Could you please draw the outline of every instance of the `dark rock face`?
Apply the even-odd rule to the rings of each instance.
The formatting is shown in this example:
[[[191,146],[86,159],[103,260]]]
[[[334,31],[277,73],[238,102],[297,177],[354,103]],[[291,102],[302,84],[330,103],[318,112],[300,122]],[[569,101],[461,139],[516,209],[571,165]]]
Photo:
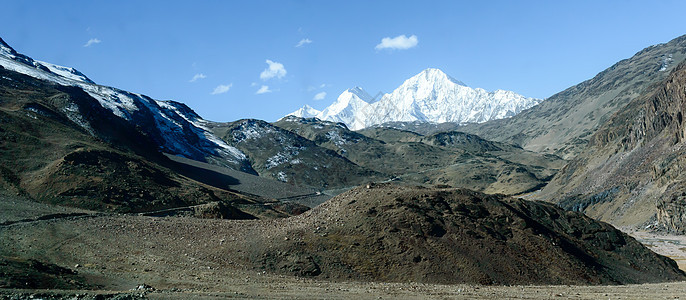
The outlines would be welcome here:
[[[664,81],[653,86],[608,120],[591,139],[587,149],[558,173],[541,195],[568,208],[573,208],[603,220],[624,224],[658,226],[676,232],[686,232],[686,217],[684,213],[685,177],[681,171],[686,166],[685,127],[683,115],[686,111],[686,62],[676,67]]]
[[[304,214],[290,219],[296,226],[285,232],[286,238],[276,235],[273,239],[281,242],[254,255],[262,258],[262,268],[272,271],[303,276],[320,276],[339,279],[445,283],[514,284],[621,284],[678,280],[685,278],[674,261],[652,252],[635,240],[606,223],[596,221],[579,213],[562,210],[554,205],[474,192],[468,190],[413,188],[383,184],[358,188],[342,194]]]

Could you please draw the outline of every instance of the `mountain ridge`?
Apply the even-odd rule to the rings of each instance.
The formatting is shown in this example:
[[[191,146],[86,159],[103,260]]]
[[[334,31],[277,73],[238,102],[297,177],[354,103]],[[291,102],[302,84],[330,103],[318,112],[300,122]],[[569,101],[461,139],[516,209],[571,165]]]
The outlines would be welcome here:
[[[653,85],[641,95],[615,114],[591,137],[588,147],[557,174],[545,189],[540,192],[540,197],[557,203],[566,208],[581,211],[593,217],[620,225],[637,225],[661,228],[680,233],[686,232],[685,214],[683,207],[685,193],[683,186],[686,179],[679,170],[686,164],[683,158],[686,154],[686,148],[683,117],[686,112],[686,62],[682,62],[672,70],[667,78],[658,84]]]
[[[155,100],[145,95],[124,91],[116,88],[99,85],[94,83],[80,72],[72,68],[64,67],[49,63],[42,64],[25,55],[18,53],[0,38],[0,66],[6,69],[30,76],[37,79],[44,80],[62,86],[73,86],[81,89],[117,117],[135,125],[154,141],[158,144],[161,151],[205,162],[210,162],[250,173],[254,173],[243,153],[214,136],[207,127],[208,123],[187,106],[178,102]],[[96,134],[89,123],[81,118],[82,113],[75,107],[65,108],[68,117],[93,135]]]
[[[406,80],[391,93],[382,95],[379,99],[371,98],[362,88],[358,87],[344,91],[335,102],[320,112],[309,110],[306,106],[288,115],[300,117],[316,117],[322,120],[345,123],[352,131],[391,121],[418,121],[434,123],[450,122],[465,123],[478,122],[511,117],[539,103],[544,100],[525,97],[510,91],[498,90],[490,92],[480,88],[471,88],[462,82],[451,77],[439,69],[429,68]]]
[[[564,90],[548,98],[540,104],[512,118],[496,120],[484,123],[461,125],[459,130],[478,135],[486,139],[517,144],[530,151],[555,154],[565,159],[571,159],[582,151],[595,131],[616,112],[642,93],[651,84],[665,79],[673,68],[686,58],[686,34],[666,43],[650,46],[600,72],[592,78]]]

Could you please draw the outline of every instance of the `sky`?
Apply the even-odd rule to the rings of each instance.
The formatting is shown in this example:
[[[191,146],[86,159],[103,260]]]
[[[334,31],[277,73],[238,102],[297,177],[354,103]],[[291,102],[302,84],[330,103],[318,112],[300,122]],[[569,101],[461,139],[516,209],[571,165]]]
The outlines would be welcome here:
[[[16,0],[3,3],[0,37],[16,50],[35,59],[78,69],[96,83],[146,95],[159,100],[173,100],[185,103],[207,120],[225,122],[253,118],[274,121],[306,104],[321,110],[330,104],[346,89],[360,86],[372,95],[391,92],[409,78],[428,68],[436,68],[474,88],[510,90],[528,97],[545,98],[590,78],[619,61],[651,45],[663,43],[686,33],[686,1],[525,1],[260,1],[39,1]]]

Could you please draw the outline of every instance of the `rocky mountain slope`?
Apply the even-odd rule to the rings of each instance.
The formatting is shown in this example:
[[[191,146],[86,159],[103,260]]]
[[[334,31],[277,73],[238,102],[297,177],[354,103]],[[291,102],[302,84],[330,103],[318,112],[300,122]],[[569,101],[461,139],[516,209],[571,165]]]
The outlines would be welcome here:
[[[424,136],[413,133],[386,128],[381,131],[375,130],[351,131],[344,124],[321,120],[314,118],[304,119],[290,116],[278,121],[276,125],[311,140],[318,145],[332,150],[358,165],[386,174],[394,180],[414,184],[442,184],[492,193],[519,194],[544,185],[565,162],[559,158],[551,155],[541,155],[507,144],[490,142],[473,135],[456,132],[450,132]],[[370,134],[379,140],[360,133]]]
[[[684,115],[686,111],[686,62],[673,68],[665,80],[651,87],[608,120],[591,138],[588,148],[566,166],[541,193],[540,197],[559,203],[564,207],[584,212],[588,215],[620,225],[658,225],[681,233],[686,232],[686,217],[684,202],[686,176],[680,171],[685,165],[686,149]]]
[[[144,96],[94,84],[84,75],[76,70],[34,60],[18,53],[2,42],[0,46],[0,163],[0,194],[26,197],[39,201],[102,211],[131,212],[146,212],[211,203],[220,208],[222,217],[267,217],[286,216],[290,214],[275,210],[272,204],[279,201],[260,193],[247,194],[235,191],[231,187],[251,182],[247,173],[242,182],[221,172],[172,162],[161,151],[255,174],[244,154],[212,134],[206,127],[208,123],[183,104],[170,101],[156,101]],[[295,195],[307,195],[314,192],[295,191]]]
[[[534,152],[556,154],[566,159],[572,158],[581,152],[589,141],[590,137],[616,112],[621,109],[647,89],[650,85],[661,81],[666,78],[672,69],[686,58],[686,36],[681,36],[667,43],[649,47],[639,52],[632,57],[619,62],[590,79],[552,96],[540,104],[512,118],[492,121],[481,124],[471,124],[460,128],[461,131],[469,132],[490,140],[512,142]]]
[[[491,120],[511,117],[541,102],[540,99],[527,98],[510,91],[497,90],[491,93],[479,88],[473,89],[454,79],[437,69],[427,69],[407,80],[399,87],[391,93],[383,95],[379,98],[374,98],[358,87],[344,91],[333,104],[319,112],[307,106],[289,115],[305,118],[314,117],[324,120],[343,123],[353,130],[358,130],[373,125],[396,121],[417,121],[435,123],[451,122],[462,123],[479,123]]]
[[[159,150],[169,153],[186,157],[191,159],[210,162],[248,172],[254,172],[250,167],[243,153],[219,140],[206,127],[208,122],[204,120],[184,104],[172,101],[161,101],[152,99],[146,96],[95,84],[84,75],[74,69],[36,61],[27,56],[18,53],[8,45],[0,38],[0,66],[7,70],[16,72],[63,87],[82,91],[83,97],[93,98],[100,107],[104,108],[103,115],[109,119],[120,119],[135,127],[138,132],[156,143]],[[75,106],[68,106],[59,109],[65,112],[67,118],[80,126],[91,135],[98,136],[99,134],[88,121],[83,118],[83,114],[89,114],[88,110],[80,110]]]
[[[271,178],[296,185],[306,185],[324,189],[338,188],[358,185],[366,181],[379,179],[384,177],[380,173],[360,166],[352,162],[333,151],[319,146],[312,141],[264,121],[250,119],[227,123],[213,123],[210,127],[215,134],[227,143],[246,153],[251,165],[260,176]]]
[[[222,202],[229,206],[240,203],[261,206],[259,199],[208,186],[181,176],[171,169],[167,159],[158,152],[158,144],[125,120],[114,116],[80,88],[59,85],[0,68],[0,194],[27,197],[39,201],[102,211],[131,212],[141,212],[213,202]],[[245,216],[237,211],[236,216]]]

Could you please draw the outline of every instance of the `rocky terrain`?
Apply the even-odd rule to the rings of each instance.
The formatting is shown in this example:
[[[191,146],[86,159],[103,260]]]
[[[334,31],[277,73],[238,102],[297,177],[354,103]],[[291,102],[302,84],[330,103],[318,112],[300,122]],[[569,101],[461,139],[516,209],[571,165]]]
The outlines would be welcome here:
[[[159,152],[158,143],[123,119],[114,116],[83,91],[77,88],[59,85],[0,68],[0,180],[0,194],[27,197],[41,202],[108,212],[143,212],[221,202],[224,207],[231,207],[237,218],[279,215],[288,216],[266,204],[274,201],[272,197],[237,192],[229,186],[214,186],[208,183],[202,183],[178,172],[176,165]],[[205,179],[221,177],[217,172],[206,174]],[[73,111],[86,112],[77,119],[69,113]],[[80,120],[89,124],[88,130],[74,120]],[[232,218],[230,213],[224,217]]]
[[[275,272],[300,275],[315,275],[341,279],[350,278],[378,281],[501,284],[579,284],[638,283],[663,278],[668,280],[681,278],[681,271],[675,270],[675,264],[646,250],[641,244],[607,224],[597,222],[578,213],[566,212],[552,205],[525,201],[501,196],[490,196],[466,190],[401,187],[393,184],[358,188],[340,195],[308,212],[290,219],[297,226],[282,226],[283,230],[269,233],[270,237],[291,242],[263,250],[263,268]],[[642,268],[642,263],[648,263],[652,267]]]
[[[326,189],[346,187],[357,185],[369,180],[376,180],[383,178],[381,174],[352,162],[329,149],[321,147],[312,141],[264,121],[256,120],[240,120],[235,122],[226,124],[215,123],[211,125],[213,132],[224,141],[246,153],[252,166],[260,176],[270,178],[295,185],[311,186]]]
[[[461,131],[476,134],[488,140],[512,142],[525,149],[541,153],[555,154],[565,159],[571,159],[582,151],[596,130],[615,113],[623,109],[626,105],[643,92],[652,84],[659,82],[666,78],[675,67],[686,58],[686,36],[681,36],[667,43],[649,47],[639,52],[632,57],[619,62],[590,79],[554,95],[537,105],[509,119],[497,120],[481,124],[471,124],[460,128]]]
[[[319,120],[315,118],[306,119],[287,116],[274,124],[304,137],[322,147],[335,151],[356,164],[379,172],[394,180],[412,184],[440,184],[493,193],[517,194],[537,189],[546,183],[565,162],[555,155],[543,155],[531,152],[509,144],[487,141],[477,136],[454,131],[424,136],[415,133],[389,128],[377,128],[364,130],[359,132],[351,131],[343,124]]]
[[[540,197],[552,200],[567,208],[582,211],[591,216],[620,225],[631,225],[640,224],[660,227],[673,231],[682,233],[686,231],[685,216],[683,210],[683,183],[686,178],[681,174],[685,152],[683,115],[686,111],[686,64],[682,63],[675,68],[665,80],[653,86],[612,117],[591,139],[589,146],[579,157],[568,164],[541,193]]]
[[[682,282],[686,277],[674,260],[652,252],[634,238],[595,218],[625,226],[655,250],[683,260],[684,248],[655,246],[660,239],[636,230],[636,226],[682,233],[686,230],[683,183],[684,121],[686,74],[684,36],[665,44],[654,46],[508,120],[454,128],[455,124],[393,123],[352,132],[345,124],[310,118],[288,117],[274,123],[248,119],[225,123],[208,122],[180,102],[154,100],[146,96],[98,85],[77,70],[34,60],[18,53],[0,39],[0,294],[4,298],[163,298],[315,298],[430,298],[518,298],[673,297],[686,288]],[[550,203],[513,198],[507,195],[546,200]]]
[[[552,205],[498,196],[490,196],[465,190],[416,188],[385,184],[351,190],[297,217],[269,220],[232,220],[99,214],[85,211],[70,215],[48,218],[43,210],[33,210],[30,201],[2,197],[3,205],[23,208],[34,215],[0,226],[0,273],[8,274],[2,288],[51,288],[45,284],[59,284],[68,289],[125,291],[145,284],[149,287],[142,290],[236,292],[245,293],[250,286],[268,292],[266,286],[299,281],[291,276],[341,281],[337,287],[350,285],[349,281],[494,284],[621,284],[682,280],[684,276],[673,261],[650,251],[635,240],[607,224],[595,221],[578,213],[564,211]],[[26,281],[27,270],[38,270],[47,277],[42,281]]]

